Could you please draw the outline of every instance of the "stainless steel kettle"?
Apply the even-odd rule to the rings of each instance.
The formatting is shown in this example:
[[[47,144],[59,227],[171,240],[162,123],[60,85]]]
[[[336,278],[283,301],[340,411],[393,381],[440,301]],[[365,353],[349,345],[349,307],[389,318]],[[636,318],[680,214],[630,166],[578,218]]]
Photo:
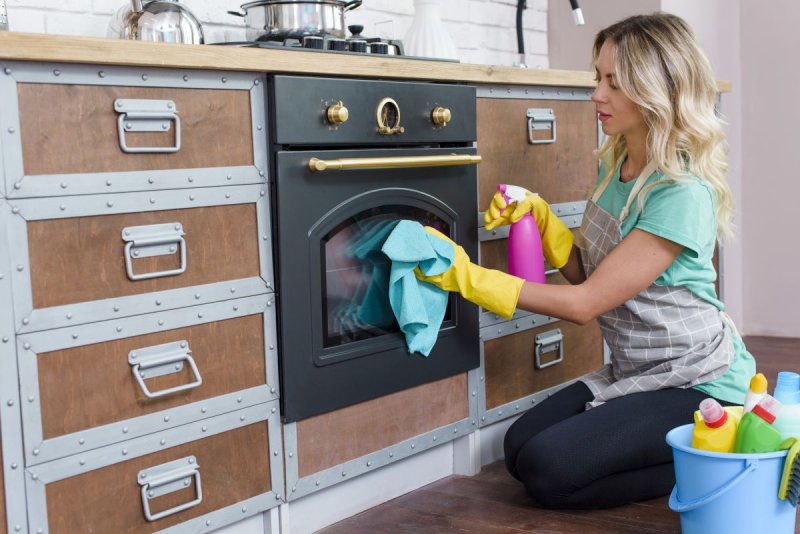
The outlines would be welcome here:
[[[169,42],[189,44],[204,44],[204,39],[202,26],[195,16],[177,0],[132,0],[127,4],[122,6],[111,20],[108,30],[108,36],[114,38],[159,42]]]

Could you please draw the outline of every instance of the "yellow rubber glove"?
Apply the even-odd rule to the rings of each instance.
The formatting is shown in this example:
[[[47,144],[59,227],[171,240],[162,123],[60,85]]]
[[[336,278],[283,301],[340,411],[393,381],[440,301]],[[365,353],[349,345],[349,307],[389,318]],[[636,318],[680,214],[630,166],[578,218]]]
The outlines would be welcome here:
[[[511,318],[515,310],[519,296],[524,280],[506,273],[497,270],[487,269],[471,262],[463,248],[438,231],[430,227],[425,227],[426,231],[435,236],[450,243],[454,246],[454,253],[453,262],[450,268],[442,274],[431,276],[426,276],[417,268],[414,273],[418,279],[432,284],[444,290],[459,292],[465,299],[507,319]]]
[[[508,204],[500,191],[496,192],[489,207],[484,214],[485,228],[491,230],[502,225],[515,223],[528,213],[532,214],[538,226],[542,239],[543,253],[548,263],[559,269],[567,263],[573,243],[573,234],[560,219],[551,210],[547,202],[538,195],[520,187],[512,186],[507,186],[507,195],[515,200]]]

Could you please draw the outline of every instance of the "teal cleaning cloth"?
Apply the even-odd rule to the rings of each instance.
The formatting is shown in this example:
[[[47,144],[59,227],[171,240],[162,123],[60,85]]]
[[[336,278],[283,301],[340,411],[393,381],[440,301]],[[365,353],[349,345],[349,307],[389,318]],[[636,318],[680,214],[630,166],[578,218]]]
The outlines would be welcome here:
[[[450,243],[437,238],[426,232],[420,223],[408,220],[400,220],[381,248],[382,252],[392,261],[389,280],[389,302],[401,330],[405,336],[409,352],[418,352],[425,356],[429,355],[438,337],[439,330],[447,308],[449,297],[448,292],[440,289],[431,284],[419,281],[414,274],[414,270],[418,265],[423,273],[429,276],[440,274],[449,269],[452,264],[454,249]]]

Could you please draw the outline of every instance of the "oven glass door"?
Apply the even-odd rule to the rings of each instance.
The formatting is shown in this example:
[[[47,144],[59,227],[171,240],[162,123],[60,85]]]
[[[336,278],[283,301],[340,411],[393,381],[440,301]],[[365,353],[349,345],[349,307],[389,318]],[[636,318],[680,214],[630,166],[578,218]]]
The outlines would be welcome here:
[[[278,152],[276,158],[275,210],[277,231],[278,293],[281,339],[280,346],[283,412],[286,422],[322,413],[478,367],[479,363],[478,309],[452,294],[436,345],[428,357],[408,353],[404,336],[400,331],[388,302],[389,261],[379,248],[399,220],[410,219],[435,228],[454,239],[475,259],[477,252],[477,198],[476,167],[469,165],[399,169],[369,169],[311,172],[307,164],[312,157],[323,159],[399,156],[421,156],[475,153],[472,148],[445,148]]]
[[[436,214],[419,207],[400,204],[393,204],[370,208],[344,220],[330,232],[321,238],[321,268],[322,346],[326,349],[399,332],[399,328],[388,298],[390,279],[391,262],[381,250],[383,244],[400,219],[415,220],[426,226],[432,226],[446,235],[450,234],[450,225]],[[448,322],[452,316],[448,307],[444,320]]]

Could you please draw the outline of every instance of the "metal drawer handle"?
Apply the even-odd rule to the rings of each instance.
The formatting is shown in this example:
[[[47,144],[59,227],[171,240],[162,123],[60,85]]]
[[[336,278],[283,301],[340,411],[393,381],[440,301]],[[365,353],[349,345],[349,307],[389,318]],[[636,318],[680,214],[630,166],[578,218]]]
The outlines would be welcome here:
[[[406,168],[451,166],[475,164],[481,163],[481,155],[452,155],[434,156],[381,157],[369,158],[345,158],[330,160],[324,160],[313,157],[309,160],[309,169],[313,172],[320,172],[328,170],[384,169],[389,168]]]
[[[564,348],[562,331],[559,328],[554,330],[540,334],[535,337],[535,369],[543,369],[555,365],[563,361]],[[558,351],[558,357],[551,361],[543,364],[541,362],[542,355],[554,351]]]
[[[552,108],[530,108],[527,110],[528,132],[528,139],[530,144],[550,144],[556,142],[557,136],[556,119]],[[533,138],[533,132],[537,130],[552,130],[551,138],[538,140]]]
[[[184,458],[140,471],[137,479],[141,489],[141,495],[144,513],[147,520],[152,522],[196,506],[202,502],[202,487],[199,467],[194,456]],[[194,478],[196,496],[194,500],[154,514],[151,513],[149,503],[151,499],[186,488]]]
[[[128,278],[133,281],[178,275],[185,272],[187,265],[186,244],[183,237],[185,234],[180,223],[168,223],[144,226],[127,227],[122,230],[122,238],[126,243],[124,253]],[[181,260],[180,267],[176,269],[164,271],[139,274],[133,273],[132,258],[140,258],[177,253],[180,249]]]
[[[186,340],[134,350],[129,352],[128,361],[132,368],[132,372],[140,388],[147,398],[152,399],[195,388],[202,384],[202,378],[194,360],[191,356],[191,350]],[[188,363],[193,375],[193,382],[158,391],[151,392],[144,381],[146,379],[182,371],[184,362]]]
[[[115,111],[119,114],[118,121],[118,132],[120,148],[124,153],[175,153],[181,148],[181,124],[174,101],[167,100],[116,99],[114,105]],[[126,142],[126,132],[168,132],[171,128],[171,122],[175,122],[175,146],[159,147],[129,147]]]

